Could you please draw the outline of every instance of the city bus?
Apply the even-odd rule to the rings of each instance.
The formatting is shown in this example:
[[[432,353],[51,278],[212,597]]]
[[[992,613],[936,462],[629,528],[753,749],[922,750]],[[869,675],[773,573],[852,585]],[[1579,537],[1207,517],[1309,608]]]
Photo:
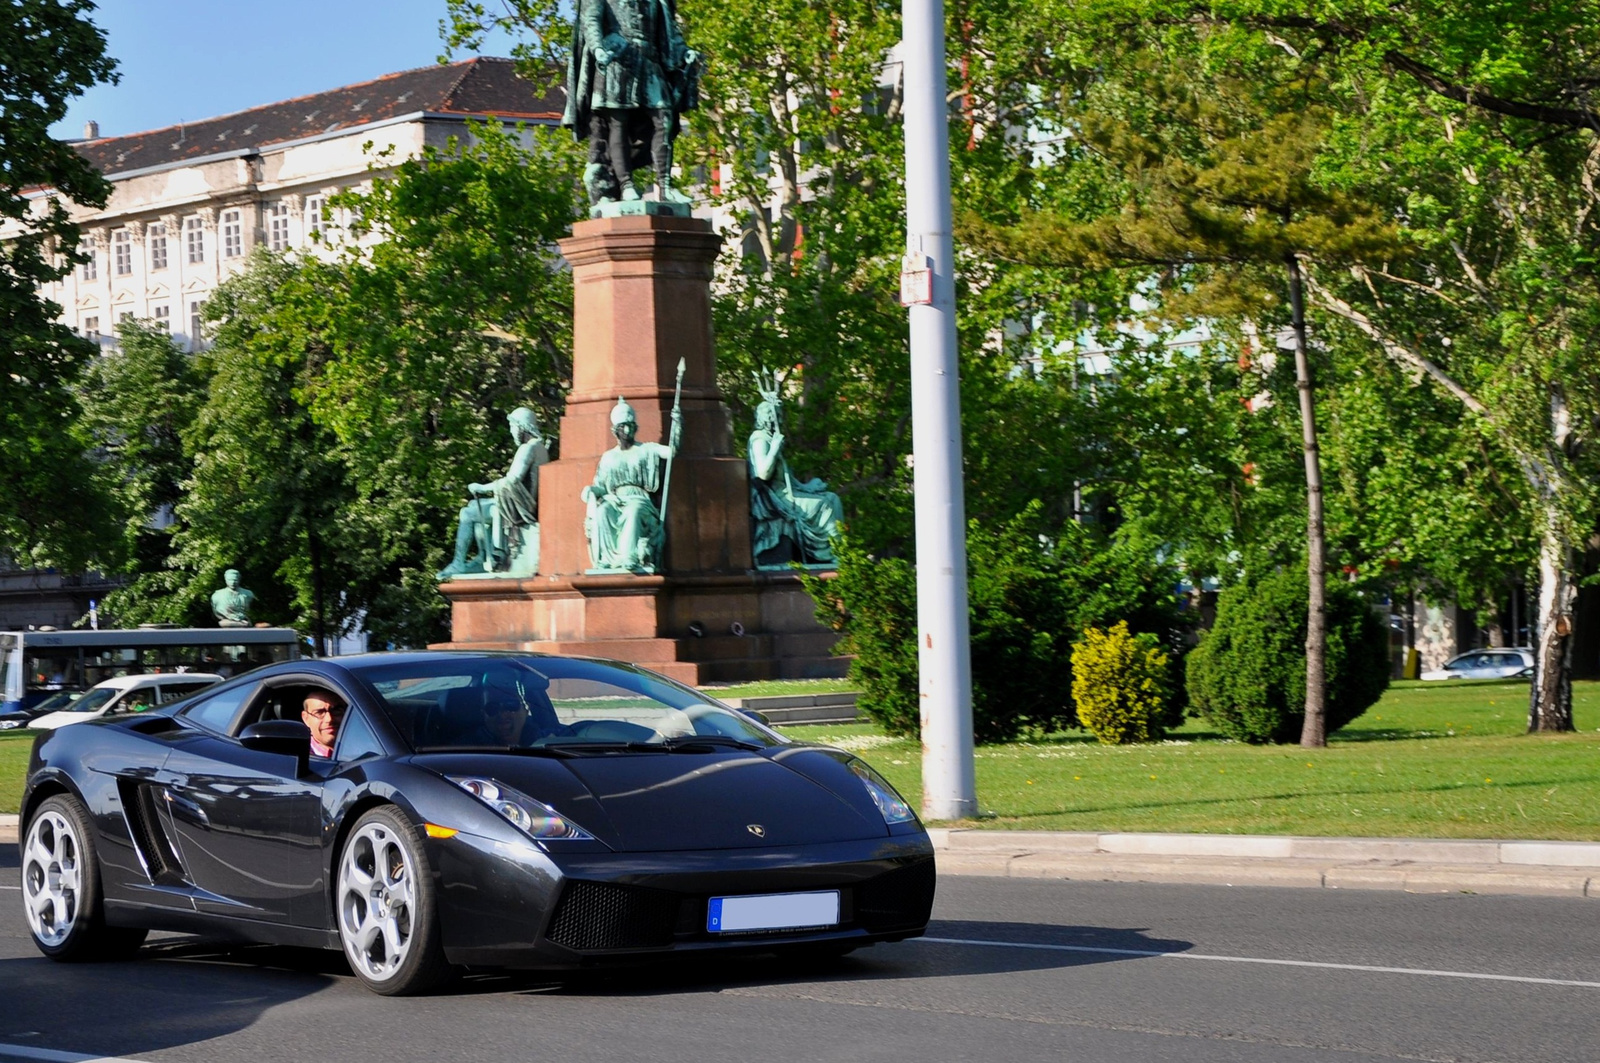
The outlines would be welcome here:
[[[173,672],[206,672],[229,676],[266,664],[300,657],[301,639],[295,630],[287,628],[187,628],[152,626],[126,630],[0,631],[0,713],[23,710],[61,690],[85,690],[109,678],[122,675]]]

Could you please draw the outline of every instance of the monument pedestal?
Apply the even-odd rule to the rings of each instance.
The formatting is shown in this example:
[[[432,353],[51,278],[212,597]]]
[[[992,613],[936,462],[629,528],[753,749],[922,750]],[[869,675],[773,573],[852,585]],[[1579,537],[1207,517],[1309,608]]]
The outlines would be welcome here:
[[[831,653],[837,634],[815,622],[813,601],[791,574],[753,571],[747,465],[733,453],[731,418],[717,387],[709,289],[720,241],[706,221],[658,215],[637,215],[581,221],[560,245],[574,275],[574,382],[561,423],[559,458],[542,468],[540,478],[541,575],[523,579],[455,579],[440,586],[452,604],[452,647],[586,654],[630,661],[690,683],[844,674],[847,662]],[[609,414],[620,396],[636,410],[640,441],[666,441],[680,358],[684,364],[681,443],[670,469],[664,556],[655,575],[591,574],[581,490],[592,482],[601,455],[615,444]]]

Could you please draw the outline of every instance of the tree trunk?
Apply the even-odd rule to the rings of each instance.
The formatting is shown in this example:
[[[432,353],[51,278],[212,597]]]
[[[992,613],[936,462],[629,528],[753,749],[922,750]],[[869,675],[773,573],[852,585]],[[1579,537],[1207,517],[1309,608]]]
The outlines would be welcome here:
[[[1535,675],[1530,692],[1529,732],[1569,732],[1574,730],[1571,699],[1571,667],[1573,612],[1577,591],[1575,572],[1576,552],[1561,533],[1553,504],[1545,518],[1539,558],[1539,599],[1535,656]]]
[[[1314,393],[1307,347],[1302,276],[1297,256],[1292,253],[1287,256],[1293,325],[1297,384],[1302,422],[1302,436],[1307,492],[1307,522],[1308,586],[1306,656],[1306,687],[1301,747],[1326,747],[1326,659],[1325,548],[1322,481],[1316,423]]]

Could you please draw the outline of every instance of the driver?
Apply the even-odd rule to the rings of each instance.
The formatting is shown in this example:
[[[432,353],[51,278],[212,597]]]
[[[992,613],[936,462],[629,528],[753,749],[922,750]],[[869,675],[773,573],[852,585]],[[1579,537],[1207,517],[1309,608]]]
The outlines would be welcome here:
[[[345,708],[344,702],[336,694],[324,689],[316,689],[309,692],[303,700],[302,719],[311,732],[311,755],[330,760],[333,756],[333,748]]]
[[[484,710],[484,728],[492,740],[490,744],[511,746],[522,744],[524,728],[529,717],[528,708],[518,700],[506,698],[491,698]]]

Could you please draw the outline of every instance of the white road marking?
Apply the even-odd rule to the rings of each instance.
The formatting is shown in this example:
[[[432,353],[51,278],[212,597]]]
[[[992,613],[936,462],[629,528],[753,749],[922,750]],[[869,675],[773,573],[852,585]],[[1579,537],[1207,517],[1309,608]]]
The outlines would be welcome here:
[[[42,1063],[143,1063],[141,1061],[117,1057],[89,1055],[20,1045],[0,1043],[0,1059],[14,1058]]]
[[[1026,949],[1080,953],[1254,964],[1373,973],[1399,974],[1599,989],[1600,982],[1484,973],[1293,960],[1208,954],[1188,952],[1126,949],[1104,947],[929,937],[922,937],[908,940],[944,944]]]
[[[12,886],[0,885],[0,889],[19,891],[23,888],[20,886]]]

